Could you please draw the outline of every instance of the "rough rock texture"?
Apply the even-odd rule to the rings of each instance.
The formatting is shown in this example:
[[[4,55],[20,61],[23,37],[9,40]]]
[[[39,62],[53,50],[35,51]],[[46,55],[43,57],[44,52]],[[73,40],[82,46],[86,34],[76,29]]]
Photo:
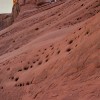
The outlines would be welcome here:
[[[13,24],[13,23],[18,16],[20,12],[20,11],[24,13],[24,11],[28,10],[33,9],[35,8],[36,10],[36,5],[40,5],[44,4],[48,2],[52,2],[49,0],[19,0],[18,2],[13,5],[12,12],[11,14],[0,14],[0,30],[1,30]]]
[[[99,0],[64,0],[66,1],[61,1],[54,3],[49,4],[38,7],[29,8],[29,4],[25,4],[25,8],[21,8],[21,11],[13,24],[0,32],[0,100],[100,100],[100,42],[100,4]]]
[[[1,30],[11,25],[13,20],[11,16],[11,14],[0,14],[0,30]]]
[[[23,6],[29,4],[35,4],[36,0],[19,0],[20,7],[21,6]]]
[[[13,20],[15,20],[19,14],[20,12],[20,7],[19,3],[17,3],[13,5],[12,12],[12,16]]]
[[[13,24],[14,20],[16,19],[19,14],[20,10],[20,6],[19,3],[17,3],[13,5],[12,12],[11,14],[0,14],[0,30],[1,30]]]
[[[28,4],[32,4],[43,3],[50,2],[54,0],[19,0],[19,4],[22,6]]]

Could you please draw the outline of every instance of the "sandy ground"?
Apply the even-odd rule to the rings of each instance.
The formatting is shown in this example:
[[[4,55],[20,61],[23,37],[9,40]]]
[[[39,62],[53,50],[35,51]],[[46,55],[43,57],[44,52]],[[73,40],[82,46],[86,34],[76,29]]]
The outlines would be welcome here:
[[[17,18],[14,23],[14,24],[5,29],[0,32],[0,100],[100,100],[100,0],[66,0],[55,3],[49,5],[45,5],[39,8],[34,7],[30,9],[25,6],[24,11],[22,10]]]

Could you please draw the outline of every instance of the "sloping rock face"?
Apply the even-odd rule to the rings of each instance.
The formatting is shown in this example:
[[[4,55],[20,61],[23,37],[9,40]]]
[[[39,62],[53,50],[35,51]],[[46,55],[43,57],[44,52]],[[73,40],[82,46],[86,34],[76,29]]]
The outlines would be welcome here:
[[[19,0],[19,3],[21,6],[27,4],[33,4],[44,3],[54,1],[52,0]]]
[[[99,0],[64,0],[66,1],[61,1],[37,7],[29,8],[30,3],[24,5],[26,6],[21,6],[21,10],[18,16],[15,20],[13,24],[0,32],[0,100],[100,100],[100,42],[100,4]]]
[[[1,30],[11,25],[13,21],[13,20],[11,16],[11,14],[0,14],[0,30]]]
[[[33,4],[37,1],[35,0],[19,0],[19,4],[22,6],[23,5],[30,4],[34,3]]]
[[[21,10],[23,12],[29,9],[29,10],[34,8],[34,6],[39,5],[46,4],[44,3],[50,2],[52,1],[46,0],[36,0],[38,1],[34,0],[19,0],[18,3],[14,4],[12,9],[12,13],[10,14],[0,14],[0,30],[1,30],[11,25],[12,25],[12,24],[18,16]],[[35,8],[36,8],[36,7],[35,6]]]
[[[51,3],[51,2],[55,2],[52,0],[19,0],[20,8],[21,6],[21,11],[22,13],[29,10],[37,9],[38,7],[39,6],[40,6]]]

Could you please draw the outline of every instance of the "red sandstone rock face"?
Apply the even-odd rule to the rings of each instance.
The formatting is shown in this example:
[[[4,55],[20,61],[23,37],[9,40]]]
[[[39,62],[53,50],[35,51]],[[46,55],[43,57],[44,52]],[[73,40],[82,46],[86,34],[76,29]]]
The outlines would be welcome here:
[[[0,30],[1,30],[11,25],[13,21],[13,20],[11,16],[11,14],[0,14]]]
[[[26,4],[36,4],[49,2],[54,1],[52,0],[19,0],[19,4],[22,6]]]
[[[19,3],[20,5],[31,4],[33,3],[34,5],[35,1],[36,0],[19,0]]]
[[[19,15],[11,26],[1,31],[0,32],[0,100],[100,100],[100,42],[100,7],[99,0],[68,0],[49,4],[38,7],[29,7],[30,4],[26,4],[22,7]]]
[[[29,10],[36,9],[36,5],[40,5],[41,6],[46,3],[49,3],[51,1],[49,0],[19,0],[18,4],[15,4],[12,9],[12,14],[9,14],[9,17],[7,13],[7,15],[6,14],[4,15],[0,15],[0,17],[1,17],[6,16],[6,19],[5,17],[3,21],[3,17],[2,19],[0,18],[0,30],[1,30],[11,25],[12,25],[12,24],[16,19],[18,17],[19,13],[25,14],[25,12],[28,13],[25,11]],[[28,15],[30,15],[29,13]]]

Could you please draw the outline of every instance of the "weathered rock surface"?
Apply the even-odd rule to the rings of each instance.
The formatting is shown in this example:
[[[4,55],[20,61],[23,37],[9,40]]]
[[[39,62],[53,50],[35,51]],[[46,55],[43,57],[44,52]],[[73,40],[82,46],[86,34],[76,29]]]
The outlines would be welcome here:
[[[36,10],[36,5],[40,5],[44,4],[48,2],[52,2],[48,0],[20,0],[15,4],[13,5],[12,12],[11,14],[0,14],[0,30],[1,30],[11,25],[12,25],[12,24],[18,16],[21,10],[23,12],[29,9],[30,11],[30,9],[34,9],[35,8]]]
[[[12,16],[13,20],[15,20],[19,14],[20,12],[20,7],[19,3],[17,3],[13,5],[12,12]]]
[[[19,3],[17,3],[13,5],[12,12],[11,14],[0,14],[0,30],[2,30],[7,27],[8,27],[13,24],[14,21],[17,17],[18,16],[20,11],[20,7]]]
[[[0,30],[1,30],[11,25],[13,20],[11,16],[11,14],[0,14]]]
[[[13,24],[0,32],[0,100],[100,100],[100,42],[100,4],[99,0],[65,0],[54,3],[54,2],[46,5],[38,6],[40,7],[34,6],[30,7],[31,3],[28,3],[23,6],[21,6],[21,10],[18,16],[15,20]]]

